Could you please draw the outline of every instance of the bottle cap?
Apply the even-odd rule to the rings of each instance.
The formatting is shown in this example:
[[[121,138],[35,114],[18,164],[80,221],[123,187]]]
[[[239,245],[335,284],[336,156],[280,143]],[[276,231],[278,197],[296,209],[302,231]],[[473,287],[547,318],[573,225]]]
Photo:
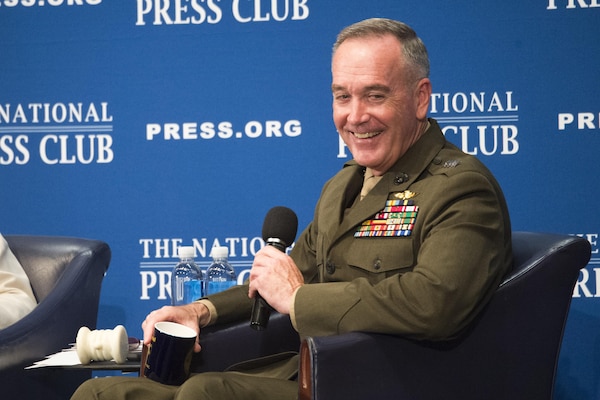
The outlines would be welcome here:
[[[229,251],[228,247],[222,246],[216,246],[212,248],[211,253],[211,257],[214,258],[227,258],[228,256]]]
[[[195,250],[194,246],[180,246],[178,249],[178,256],[181,258],[194,258],[196,254],[195,255]]]

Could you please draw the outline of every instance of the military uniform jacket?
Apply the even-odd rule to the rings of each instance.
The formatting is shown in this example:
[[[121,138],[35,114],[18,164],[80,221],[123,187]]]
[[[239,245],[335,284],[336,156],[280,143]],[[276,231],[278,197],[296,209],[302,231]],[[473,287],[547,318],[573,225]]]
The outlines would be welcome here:
[[[302,272],[307,283],[297,291],[293,309],[295,325],[301,336],[333,335],[353,331],[377,332],[402,335],[419,339],[439,340],[453,337],[469,324],[487,302],[511,264],[511,230],[507,207],[500,187],[488,169],[473,156],[465,154],[446,140],[434,119],[430,128],[384,176],[361,202],[356,199],[363,183],[364,169],[352,160],[325,184],[315,210],[314,219],[300,236],[291,252],[292,257]],[[220,316],[239,313],[241,309],[234,299],[241,301],[247,289],[239,288],[237,295],[232,293],[212,299]]]

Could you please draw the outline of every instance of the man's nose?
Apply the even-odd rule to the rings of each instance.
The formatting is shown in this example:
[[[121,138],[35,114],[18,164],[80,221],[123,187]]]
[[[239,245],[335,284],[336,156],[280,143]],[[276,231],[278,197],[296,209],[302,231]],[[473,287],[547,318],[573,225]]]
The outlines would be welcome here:
[[[362,101],[356,100],[351,102],[349,113],[347,118],[349,123],[355,124],[359,124],[368,121],[369,117],[368,109]]]

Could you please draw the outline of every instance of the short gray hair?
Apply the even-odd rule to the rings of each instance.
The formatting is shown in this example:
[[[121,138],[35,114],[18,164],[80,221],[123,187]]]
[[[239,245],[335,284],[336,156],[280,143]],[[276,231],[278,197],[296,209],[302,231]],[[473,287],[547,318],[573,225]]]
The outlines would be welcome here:
[[[397,38],[402,45],[402,50],[404,57],[416,75],[415,79],[429,78],[430,67],[427,49],[422,41],[411,27],[401,22],[389,19],[381,18],[371,18],[353,24],[345,28],[338,34],[337,39],[333,46],[333,53],[335,53],[340,45],[347,39],[377,36],[382,36],[390,34]]]

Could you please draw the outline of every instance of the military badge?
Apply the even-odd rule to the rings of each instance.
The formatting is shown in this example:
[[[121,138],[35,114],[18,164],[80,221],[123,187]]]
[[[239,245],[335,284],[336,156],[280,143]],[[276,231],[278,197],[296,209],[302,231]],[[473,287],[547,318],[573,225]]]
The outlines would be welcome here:
[[[384,208],[371,219],[364,221],[353,236],[357,238],[372,237],[405,237],[411,235],[417,216],[419,207],[415,205],[412,199],[417,194],[408,190],[393,194],[394,199],[388,199]]]
[[[407,200],[412,198],[416,196],[418,194],[409,190],[406,190],[402,192],[397,192],[392,194],[392,196],[396,199],[403,200]]]

